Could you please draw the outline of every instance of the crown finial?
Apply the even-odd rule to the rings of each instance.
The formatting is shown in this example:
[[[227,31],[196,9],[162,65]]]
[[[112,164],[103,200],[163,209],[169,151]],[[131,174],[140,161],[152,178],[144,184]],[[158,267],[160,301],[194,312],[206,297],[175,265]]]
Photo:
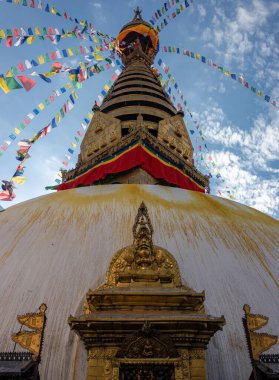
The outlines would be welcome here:
[[[142,11],[140,9],[138,5],[137,7],[134,11],[135,14],[134,19],[135,20],[142,20],[142,14],[141,16]]]

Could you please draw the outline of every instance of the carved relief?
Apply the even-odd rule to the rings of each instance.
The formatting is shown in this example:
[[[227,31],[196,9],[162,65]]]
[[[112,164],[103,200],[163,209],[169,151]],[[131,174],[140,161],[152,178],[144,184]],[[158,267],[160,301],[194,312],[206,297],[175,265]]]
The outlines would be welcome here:
[[[151,282],[172,283],[177,286],[181,285],[179,270],[178,266],[172,255],[161,247],[153,246],[152,238],[153,230],[148,214],[147,209],[144,203],[142,203],[139,209],[133,229],[134,243],[132,245],[120,250],[113,258],[107,274],[107,286],[114,286],[120,283],[128,282],[129,283],[133,281],[136,282],[142,281]]]
[[[180,115],[176,115],[176,116],[162,120],[159,124],[158,135],[158,140],[168,145],[170,149],[176,152],[180,155],[185,159],[192,163],[193,151],[193,147],[184,122],[182,117]]]
[[[78,166],[85,163],[89,160],[101,149],[105,148],[116,141],[121,138],[121,128],[120,121],[112,117],[101,112],[96,112],[92,119],[89,127],[81,144],[81,152],[79,158]]]
[[[165,335],[161,336],[153,329],[152,329],[150,324],[146,322],[143,326],[141,330],[135,335],[127,339],[123,342],[122,346],[115,356],[118,358],[138,359],[165,358],[175,358],[179,356],[179,355],[172,341]]]
[[[191,349],[189,352],[190,359],[203,359],[205,358],[205,354],[203,349]]]
[[[184,349],[182,349],[178,351],[181,359],[177,364],[175,367],[175,380],[190,380],[190,369],[189,362],[190,358],[189,355],[189,351]]]

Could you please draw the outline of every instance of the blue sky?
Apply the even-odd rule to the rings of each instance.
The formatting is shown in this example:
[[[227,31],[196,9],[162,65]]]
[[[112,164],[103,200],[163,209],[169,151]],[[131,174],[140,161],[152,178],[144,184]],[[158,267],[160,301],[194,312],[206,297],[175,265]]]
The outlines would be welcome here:
[[[240,84],[200,62],[182,55],[160,52],[154,62],[157,67],[159,57],[166,63],[188,102],[188,106],[204,135],[208,150],[203,152],[206,163],[208,155],[212,157],[221,175],[222,180],[212,179],[212,194],[228,197],[230,191],[236,201],[258,209],[274,217],[279,218],[278,174],[279,170],[279,111]],[[173,20],[168,25],[160,34],[160,46],[169,45],[187,49],[201,54],[234,73],[243,74],[246,81],[278,101],[279,51],[278,43],[279,19],[279,3],[271,0],[209,0],[205,1],[193,1],[192,5]],[[87,80],[78,94],[79,98],[75,107],[56,129],[33,145],[30,151],[31,157],[26,163],[25,175],[28,180],[24,186],[17,185],[15,202],[0,202],[3,208],[46,193],[45,186],[53,184],[66,152],[80,127],[82,120],[91,109],[93,102],[113,73],[113,69]],[[79,19],[91,21],[94,28],[115,37],[121,27],[133,17],[133,9],[138,5],[143,11],[143,17],[148,21],[157,9],[161,9],[164,1],[152,0],[70,0],[58,0],[48,3],[59,10]],[[55,76],[50,85],[36,78],[37,84],[29,93],[19,90],[4,94],[0,89],[0,139],[1,145],[28,113],[56,89],[66,84],[68,78],[63,74]],[[41,11],[0,1],[0,28],[31,27],[41,26],[72,29],[75,25],[63,19]],[[49,41],[35,40],[32,45],[8,48],[2,40],[0,47],[0,73],[6,73],[9,67],[18,63],[58,49],[82,45],[89,46],[89,42],[72,39],[63,39],[56,47]],[[34,119],[24,130],[19,138],[29,138],[48,123],[65,102],[66,96],[61,96]],[[17,145],[15,141],[0,159],[0,179],[10,179],[19,163],[15,159]],[[79,56],[60,61],[74,66],[78,64]],[[50,62],[36,69],[39,73],[49,72]],[[185,120],[189,129],[194,129],[193,120],[186,114]],[[76,150],[69,167],[74,166],[79,149]],[[196,148],[199,143],[195,133],[192,140]],[[200,167],[200,160],[198,155],[196,161]]]

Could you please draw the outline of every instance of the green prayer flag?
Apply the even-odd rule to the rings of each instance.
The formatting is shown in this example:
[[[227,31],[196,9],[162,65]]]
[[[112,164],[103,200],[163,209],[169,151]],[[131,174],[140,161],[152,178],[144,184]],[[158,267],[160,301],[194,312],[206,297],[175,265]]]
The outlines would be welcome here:
[[[75,140],[78,144],[79,140],[77,137],[76,138],[75,136]]]
[[[79,49],[76,47],[74,47],[74,51],[76,55],[79,55]]]
[[[45,104],[48,105],[50,104],[50,100],[49,99],[45,99]]]
[[[46,27],[43,27],[43,34],[46,35],[48,34],[47,29]]]
[[[60,111],[61,117],[64,118],[65,116],[64,110],[61,108]]]
[[[9,89],[12,90],[24,88],[12,77],[6,77],[5,80],[7,84]]]
[[[19,127],[22,131],[25,127],[25,126],[22,122]]]
[[[38,35],[39,40],[44,40],[44,38],[41,34],[39,37]]]
[[[48,53],[46,53],[45,56],[45,62],[50,62],[50,58]]]
[[[27,1],[26,0],[22,0],[22,4],[23,6],[27,6]]]
[[[6,29],[6,36],[13,36],[13,34],[11,29]]]
[[[20,73],[18,69],[14,66],[12,66],[11,69],[12,74],[14,75],[18,75]]]
[[[192,52],[190,53],[191,57],[191,58],[195,58],[195,54]]]

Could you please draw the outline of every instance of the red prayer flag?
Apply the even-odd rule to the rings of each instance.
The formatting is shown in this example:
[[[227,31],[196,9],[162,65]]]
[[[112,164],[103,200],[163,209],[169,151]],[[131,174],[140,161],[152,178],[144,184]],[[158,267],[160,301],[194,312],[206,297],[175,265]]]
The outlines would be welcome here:
[[[24,66],[20,61],[18,64],[19,71],[20,70],[22,72],[26,71],[25,67]]]
[[[52,52],[50,53],[51,57],[52,60],[56,60],[56,53],[54,52]]]
[[[64,12],[64,18],[67,19],[68,17],[66,12]]]
[[[18,28],[14,28],[13,31],[14,36],[16,37],[20,37],[19,29]]]
[[[2,148],[1,149],[5,151],[6,151],[8,147],[4,145],[0,147]]]
[[[48,29],[50,35],[54,35],[55,33],[54,34],[54,29],[51,27],[49,28]]]
[[[77,131],[77,133],[81,138],[83,134],[82,131]]]
[[[11,47],[12,46],[13,38],[12,36],[8,36],[7,38],[6,36],[6,45],[7,47]]]
[[[49,98],[52,103],[54,100],[54,96],[50,96]]]
[[[15,198],[15,194],[13,193],[11,197],[8,190],[1,192],[0,195],[0,200],[5,201],[10,201],[14,199]]]
[[[27,118],[26,117],[23,121],[27,126],[30,122],[31,121]]]
[[[52,63],[51,66],[55,68],[60,70],[62,68],[62,64],[58,62],[54,62],[56,63]]]
[[[25,89],[27,91],[31,90],[36,84],[37,83],[33,80],[27,77],[23,76],[17,76],[17,77],[20,81]]]
[[[35,8],[34,0],[30,0],[30,7]]]

